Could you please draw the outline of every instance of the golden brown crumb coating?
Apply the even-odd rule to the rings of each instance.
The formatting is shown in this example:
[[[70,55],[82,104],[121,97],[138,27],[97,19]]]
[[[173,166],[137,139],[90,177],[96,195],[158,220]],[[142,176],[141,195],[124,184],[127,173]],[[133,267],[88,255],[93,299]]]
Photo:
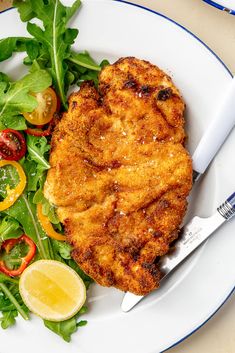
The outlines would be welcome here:
[[[98,91],[91,82],[84,82],[79,92],[70,95],[68,112],[64,113],[53,135],[50,161],[51,165],[45,185],[44,193],[51,203],[56,204],[59,218],[64,225],[68,240],[74,247],[73,256],[81,268],[97,282],[104,286],[114,286],[124,291],[129,291],[143,296],[159,286],[160,274],[156,259],[168,252],[170,243],[177,238],[179,227],[186,210],[186,200],[192,185],[192,166],[190,157],[183,145],[185,137],[183,112],[184,104],[178,90],[167,75],[157,67],[145,61],[127,57],[119,60],[115,63],[104,68],[100,74]]]

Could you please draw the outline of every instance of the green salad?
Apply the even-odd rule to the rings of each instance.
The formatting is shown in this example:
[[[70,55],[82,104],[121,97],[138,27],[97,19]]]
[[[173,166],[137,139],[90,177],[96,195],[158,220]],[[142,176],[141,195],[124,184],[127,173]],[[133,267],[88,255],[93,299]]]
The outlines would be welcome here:
[[[0,39],[0,61],[8,60],[19,52],[26,53],[22,63],[28,67],[28,74],[14,82],[4,72],[0,72],[0,252],[0,323],[2,328],[6,329],[16,323],[16,319],[19,313],[25,320],[29,318],[30,312],[22,300],[19,290],[19,280],[22,273],[29,264],[40,259],[47,259],[56,260],[66,264],[76,271],[82,279],[87,289],[92,281],[78,266],[71,257],[71,246],[65,242],[62,226],[57,217],[54,206],[49,203],[43,194],[43,187],[48,169],[50,168],[49,159],[51,134],[62,112],[67,109],[67,93],[71,85],[79,85],[85,80],[93,80],[97,86],[99,70],[109,62],[105,60],[98,65],[91,57],[88,52],[76,52],[72,46],[78,34],[78,29],[68,27],[69,20],[76,14],[80,7],[80,0],[76,0],[71,7],[66,7],[58,0],[28,0],[22,1],[16,0],[13,5],[18,11],[20,18],[26,25],[29,37],[12,37]],[[86,321],[80,320],[80,316],[88,310],[84,305],[75,316],[65,321],[53,322],[44,320],[45,326],[69,342],[72,334],[77,331],[78,327],[85,325]]]

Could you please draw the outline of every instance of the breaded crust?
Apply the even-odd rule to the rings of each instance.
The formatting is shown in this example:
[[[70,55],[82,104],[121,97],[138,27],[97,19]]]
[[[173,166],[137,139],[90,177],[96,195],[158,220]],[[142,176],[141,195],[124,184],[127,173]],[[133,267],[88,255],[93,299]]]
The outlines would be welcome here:
[[[124,291],[128,291],[141,295],[145,295],[159,286],[160,274],[157,264],[157,259],[168,252],[170,243],[177,238],[179,227],[186,210],[187,203],[186,199],[192,186],[192,168],[191,159],[183,145],[185,137],[183,112],[184,102],[169,76],[157,67],[145,61],[127,57],[119,60],[115,63],[104,68],[100,74],[98,91],[91,82],[84,82],[79,92],[70,95],[68,112],[64,114],[53,135],[50,160],[51,166],[46,180],[44,192],[49,201],[58,207],[57,211],[59,218],[64,225],[68,240],[74,247],[73,256],[81,268],[97,282],[104,286],[114,286]]]

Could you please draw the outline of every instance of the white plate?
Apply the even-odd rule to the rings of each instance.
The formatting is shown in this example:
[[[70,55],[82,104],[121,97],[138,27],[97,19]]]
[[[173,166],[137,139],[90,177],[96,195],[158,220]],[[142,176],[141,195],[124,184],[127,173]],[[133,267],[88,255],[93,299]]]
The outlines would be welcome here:
[[[231,220],[218,231],[204,246],[170,277],[158,291],[150,295],[128,314],[121,312],[120,305],[123,292],[94,285],[89,294],[89,312],[86,316],[89,322],[87,326],[79,330],[73,337],[69,345],[45,328],[41,320],[34,317],[31,322],[16,321],[18,325],[6,331],[0,331],[0,353],[11,353],[17,350],[26,353],[38,353],[44,352],[71,353],[133,353],[158,353],[175,344],[197,329],[214,314],[233,290],[235,281],[235,258],[234,254],[235,244],[234,230],[235,220]],[[134,56],[148,60],[156,64],[170,74],[181,91],[187,104],[187,128],[189,136],[189,151],[193,152],[200,138],[213,116],[218,101],[231,80],[231,74],[215,54],[190,32],[171,20],[159,14],[122,2],[85,0],[78,17],[73,21],[73,26],[79,26],[80,32],[76,47],[88,50],[98,59],[108,58],[111,62],[122,56]],[[197,213],[202,216],[210,215],[219,203],[235,190],[234,176],[235,164],[234,154],[235,146],[235,130],[225,144],[205,177],[191,196],[188,218]],[[11,10],[0,15],[0,32],[2,37],[13,35],[26,35],[25,25],[21,23],[15,10]],[[0,65],[0,70],[11,73],[14,78],[23,73],[20,55]]]

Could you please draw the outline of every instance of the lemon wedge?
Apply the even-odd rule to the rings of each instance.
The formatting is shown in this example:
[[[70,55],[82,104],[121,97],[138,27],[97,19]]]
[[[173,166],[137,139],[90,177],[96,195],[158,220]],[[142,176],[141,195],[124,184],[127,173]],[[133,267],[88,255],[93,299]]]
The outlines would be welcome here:
[[[44,319],[52,321],[63,321],[70,318],[76,314],[83,305],[86,299],[86,289],[82,280],[76,272],[66,265],[58,261],[50,260],[39,260],[30,265],[22,274],[20,278],[19,287],[20,293],[25,304],[33,313]]]

